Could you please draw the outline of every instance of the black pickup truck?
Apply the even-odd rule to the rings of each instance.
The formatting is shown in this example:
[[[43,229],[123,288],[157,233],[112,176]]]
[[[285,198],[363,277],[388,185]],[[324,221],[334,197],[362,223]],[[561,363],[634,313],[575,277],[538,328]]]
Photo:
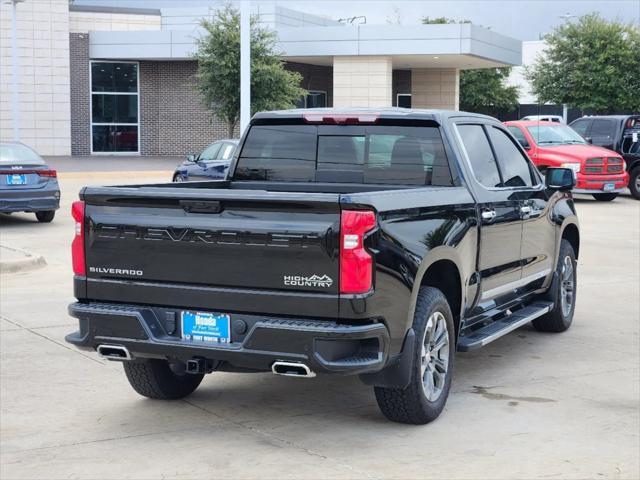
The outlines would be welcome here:
[[[122,363],[129,382],[140,395],[163,399],[182,398],[195,390],[206,373],[270,371],[284,376],[312,377],[318,374],[358,375],[365,384],[374,386],[376,400],[387,419],[420,425],[436,418],[444,407],[452,380],[455,352],[476,349],[529,322],[541,331],[560,332],[569,328],[574,313],[579,232],[571,191],[575,181],[571,169],[550,169],[543,180],[519,145],[499,122],[489,117],[459,112],[394,109],[343,111],[328,109],[269,112],[255,115],[234,156],[228,180],[188,183],[84,188],[72,209],[77,231],[72,245],[75,298],[68,313],[79,320],[79,330],[66,336],[68,342]]]

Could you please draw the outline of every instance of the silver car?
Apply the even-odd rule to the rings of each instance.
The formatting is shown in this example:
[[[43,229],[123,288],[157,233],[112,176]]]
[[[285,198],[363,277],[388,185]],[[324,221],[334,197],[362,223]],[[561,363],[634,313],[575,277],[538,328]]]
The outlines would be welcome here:
[[[56,171],[49,168],[44,161],[34,150],[19,142],[2,142],[0,146],[0,212],[4,213],[19,212],[34,212],[38,221],[48,223],[54,219],[55,211],[59,208],[60,192]]]

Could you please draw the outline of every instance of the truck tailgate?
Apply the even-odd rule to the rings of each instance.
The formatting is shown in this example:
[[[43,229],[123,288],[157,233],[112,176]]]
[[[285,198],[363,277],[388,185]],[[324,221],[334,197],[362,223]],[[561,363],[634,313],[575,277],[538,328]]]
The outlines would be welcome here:
[[[321,298],[327,315],[334,315],[338,308],[340,195],[194,188],[162,187],[90,187],[84,192],[86,229],[85,242],[88,297],[103,300],[122,301],[121,292],[136,296],[129,302],[207,308],[278,313],[273,300],[266,298],[265,292],[277,293],[282,307],[293,307],[288,302],[299,302],[306,298]],[[201,292],[197,300],[184,298],[194,289]],[[126,282],[127,289],[113,287]]]

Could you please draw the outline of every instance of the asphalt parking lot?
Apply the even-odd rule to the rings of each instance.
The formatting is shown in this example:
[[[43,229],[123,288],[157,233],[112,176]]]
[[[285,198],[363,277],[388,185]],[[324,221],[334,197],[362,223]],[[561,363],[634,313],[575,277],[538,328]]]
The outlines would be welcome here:
[[[0,243],[45,257],[46,267],[0,276],[1,333],[0,394],[0,478],[376,478],[640,478],[640,203],[625,195],[610,203],[601,203],[584,196],[576,201],[582,229],[577,307],[572,328],[564,334],[542,334],[527,326],[476,352],[459,354],[451,397],[441,417],[431,425],[417,427],[390,423],[379,413],[372,390],[354,378],[320,377],[310,380],[251,374],[215,373],[206,377],[198,391],[183,401],[163,402],[140,398],[129,386],[120,365],[74,349],[64,343],[64,336],[78,327],[65,311],[72,298],[69,244],[74,230],[68,208],[83,184],[158,181],[169,177],[150,171],[135,174],[68,173],[62,176],[63,205],[52,225],[38,224],[32,214],[0,216]]]

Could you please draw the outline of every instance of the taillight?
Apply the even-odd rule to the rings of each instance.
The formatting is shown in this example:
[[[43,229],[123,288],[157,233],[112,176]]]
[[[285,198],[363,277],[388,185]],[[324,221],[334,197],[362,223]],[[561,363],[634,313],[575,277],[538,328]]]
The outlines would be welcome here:
[[[74,274],[83,276],[86,275],[84,238],[84,223],[85,203],[82,201],[75,201],[72,205],[72,216],[75,221],[75,235],[72,244],[72,262]]]
[[[371,289],[373,278],[373,260],[370,254],[364,248],[364,235],[376,227],[376,217],[374,211],[343,210],[341,214],[340,273],[340,293],[351,294],[366,293]]]
[[[39,170],[35,171],[39,176],[44,177],[56,178],[57,176],[57,171],[55,170]]]

